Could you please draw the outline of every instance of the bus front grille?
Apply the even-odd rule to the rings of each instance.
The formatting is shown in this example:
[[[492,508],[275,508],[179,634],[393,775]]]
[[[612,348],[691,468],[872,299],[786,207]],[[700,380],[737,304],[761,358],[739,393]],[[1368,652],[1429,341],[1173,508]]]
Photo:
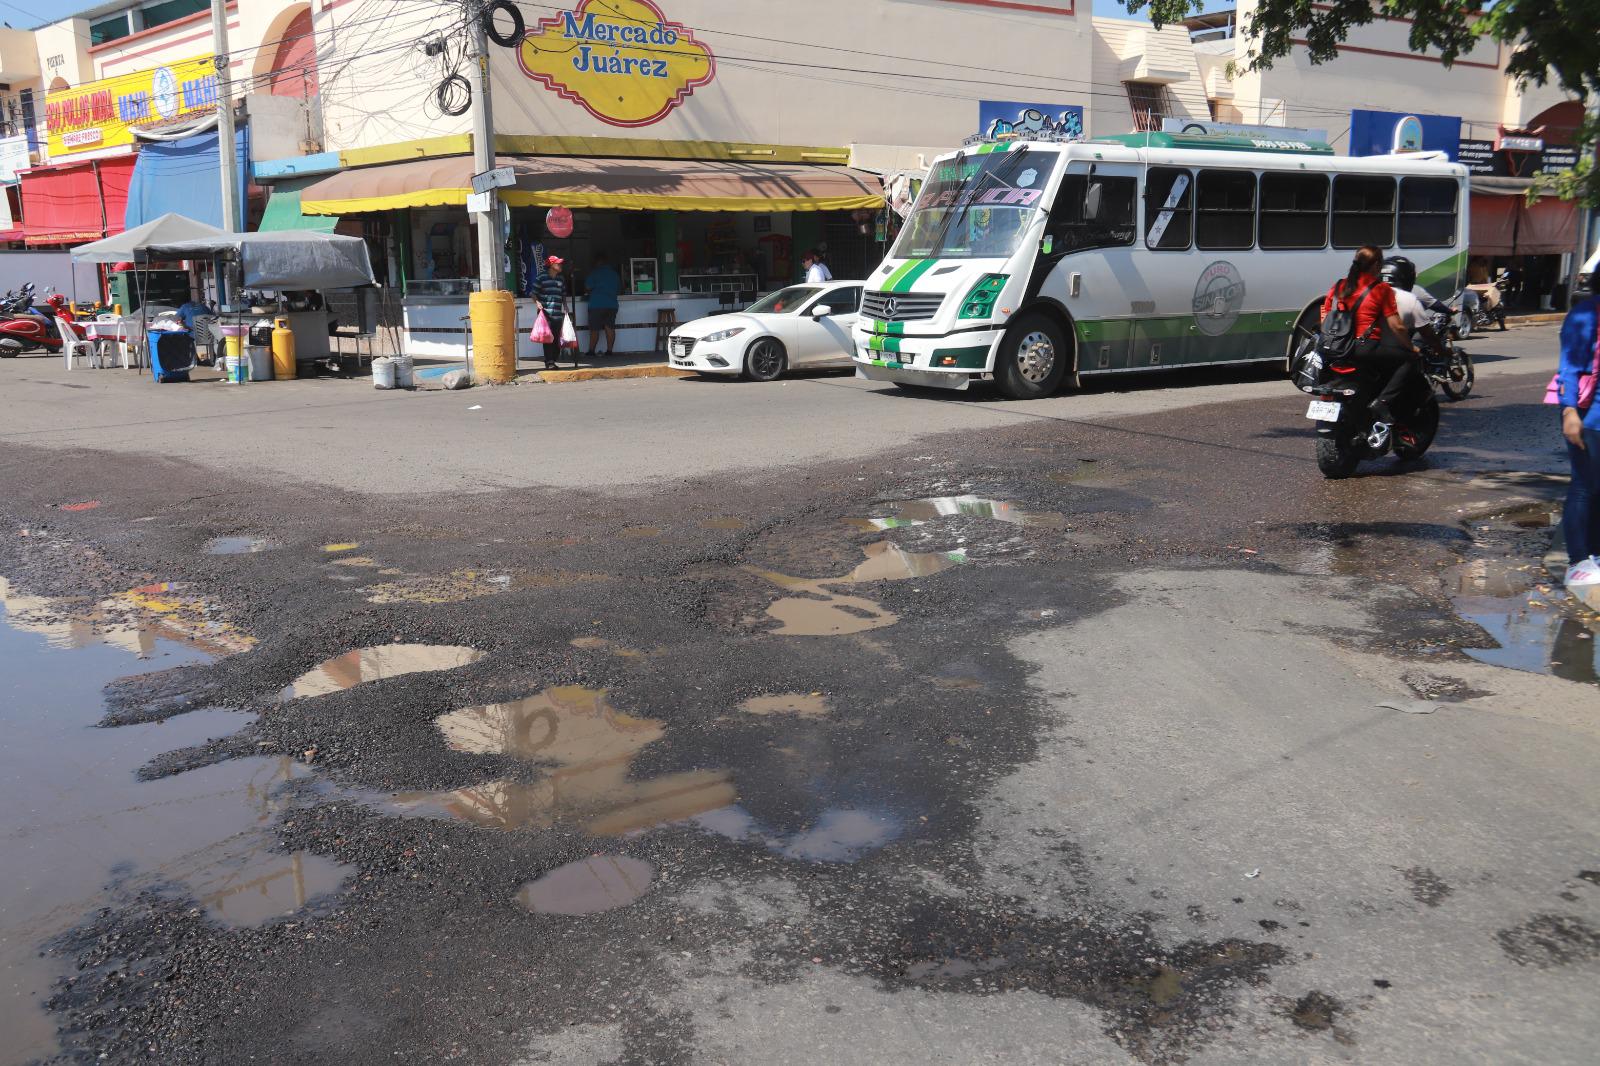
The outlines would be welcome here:
[[[892,322],[932,319],[945,298],[943,294],[892,293],[877,292],[866,292],[862,305],[862,314],[872,319]]]

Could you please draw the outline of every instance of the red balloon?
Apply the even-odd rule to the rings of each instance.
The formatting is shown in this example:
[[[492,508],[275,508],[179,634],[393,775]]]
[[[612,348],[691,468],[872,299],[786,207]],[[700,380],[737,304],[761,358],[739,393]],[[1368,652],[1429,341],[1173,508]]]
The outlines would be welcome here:
[[[546,218],[546,228],[551,235],[560,238],[569,237],[573,231],[574,221],[570,209],[558,206],[548,210]]]

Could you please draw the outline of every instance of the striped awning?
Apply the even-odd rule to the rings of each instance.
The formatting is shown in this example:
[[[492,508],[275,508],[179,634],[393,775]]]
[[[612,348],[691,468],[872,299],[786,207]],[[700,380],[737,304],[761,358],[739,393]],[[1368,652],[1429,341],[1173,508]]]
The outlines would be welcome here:
[[[732,212],[834,211],[881,208],[885,202],[878,177],[846,167],[809,164],[766,164],[703,160],[652,160],[569,157],[500,157],[496,165],[514,169],[516,184],[499,190],[501,200],[514,207]],[[473,172],[472,157],[454,156],[348,170],[312,183],[301,194],[301,210],[308,215],[344,215],[400,209],[467,204]]]

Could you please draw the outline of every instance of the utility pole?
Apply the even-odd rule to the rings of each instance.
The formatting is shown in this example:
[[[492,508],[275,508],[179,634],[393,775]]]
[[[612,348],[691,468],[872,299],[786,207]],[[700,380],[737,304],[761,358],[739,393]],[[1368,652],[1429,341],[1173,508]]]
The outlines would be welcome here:
[[[221,182],[222,230],[232,233],[240,230],[238,205],[238,183],[234,114],[230,90],[226,0],[212,0],[211,7],[217,92],[217,118]]]
[[[485,6],[481,0],[467,0],[469,12],[468,23],[472,41],[472,57],[476,70],[471,96],[474,173],[481,174],[495,168],[495,159],[488,44],[485,22]],[[500,263],[504,243],[500,234],[498,192],[491,190],[486,194],[489,210],[474,212],[479,262],[479,290],[483,292],[497,291],[503,287]]]
[[[473,375],[486,382],[509,382],[516,378],[516,317],[514,295],[504,290],[501,266],[502,247],[498,192],[492,187],[476,195],[474,222],[476,226],[479,268],[479,289],[469,295],[469,316],[472,336],[471,367]],[[472,134],[475,176],[495,169],[494,128],[490,95],[491,69],[484,0],[465,0],[475,73],[471,90]]]

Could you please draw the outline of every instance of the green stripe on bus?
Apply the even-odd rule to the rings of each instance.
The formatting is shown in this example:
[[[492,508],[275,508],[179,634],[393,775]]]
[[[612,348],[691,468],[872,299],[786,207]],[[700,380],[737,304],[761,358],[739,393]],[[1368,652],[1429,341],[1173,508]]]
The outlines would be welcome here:
[[[922,260],[909,259],[895,270],[886,280],[881,291],[886,292],[895,292],[895,286],[901,278],[918,264]]]
[[[891,291],[898,293],[909,292],[919,278],[937,263],[938,259],[926,259],[916,261],[915,267],[905,273],[891,279]]]
[[[1132,340],[1136,331],[1144,338],[1162,340],[1194,335],[1203,336],[1193,315],[1172,316],[1131,319],[1080,320],[1076,323],[1079,339],[1086,343],[1104,343]],[[1242,313],[1222,336],[1280,332],[1286,334],[1291,331],[1300,312],[1296,310]]]

